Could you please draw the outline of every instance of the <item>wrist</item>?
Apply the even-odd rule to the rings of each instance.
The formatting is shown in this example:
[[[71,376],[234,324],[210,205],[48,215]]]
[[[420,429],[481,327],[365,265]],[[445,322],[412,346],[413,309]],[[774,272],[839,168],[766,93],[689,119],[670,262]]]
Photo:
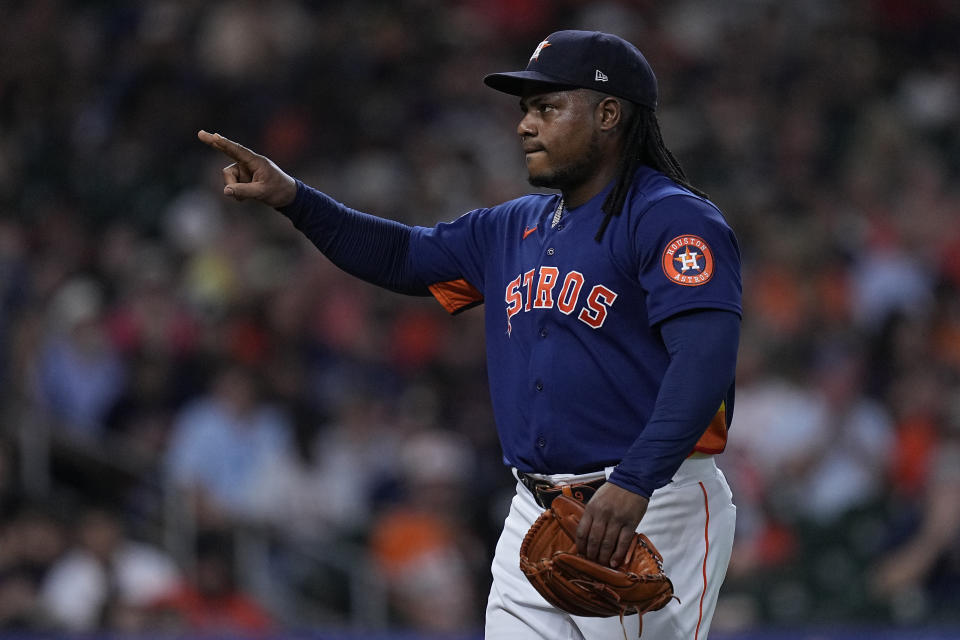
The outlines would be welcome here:
[[[278,192],[277,198],[273,208],[280,209],[292,205],[296,200],[299,193],[299,181],[283,173],[282,178],[284,185]]]
[[[644,483],[640,483],[633,481],[629,478],[625,478],[623,473],[618,473],[616,468],[608,478],[608,482],[620,488],[624,489],[647,499],[652,495],[653,489],[651,489]]]
[[[295,208],[301,198],[302,190],[304,186],[300,181],[289,176],[285,176],[291,183],[284,188],[282,196],[278,196],[277,201],[283,203],[274,205],[275,209],[284,214],[289,216]]]

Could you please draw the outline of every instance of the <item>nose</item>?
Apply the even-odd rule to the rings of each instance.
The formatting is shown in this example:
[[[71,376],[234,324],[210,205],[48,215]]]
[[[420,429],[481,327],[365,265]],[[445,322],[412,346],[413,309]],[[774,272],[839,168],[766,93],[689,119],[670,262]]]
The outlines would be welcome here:
[[[517,132],[520,137],[524,138],[537,135],[537,131],[532,121],[531,113],[527,112],[521,119],[517,127]]]

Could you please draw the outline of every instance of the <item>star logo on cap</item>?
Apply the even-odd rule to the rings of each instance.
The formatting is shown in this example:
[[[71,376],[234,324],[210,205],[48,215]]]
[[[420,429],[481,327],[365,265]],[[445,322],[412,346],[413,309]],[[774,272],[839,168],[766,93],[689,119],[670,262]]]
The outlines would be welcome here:
[[[530,59],[531,62],[538,59],[539,56],[543,49],[551,45],[548,40],[544,40],[537,46]]]

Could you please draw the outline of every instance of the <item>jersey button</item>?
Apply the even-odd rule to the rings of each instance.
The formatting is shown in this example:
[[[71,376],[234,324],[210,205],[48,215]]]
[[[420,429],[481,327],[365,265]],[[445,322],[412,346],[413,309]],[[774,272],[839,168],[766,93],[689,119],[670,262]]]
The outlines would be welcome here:
[[[545,328],[541,328],[539,332],[540,337],[546,337],[548,333],[548,330],[544,327]]]
[[[562,230],[564,227],[564,225],[562,224],[558,224],[557,226],[557,230]]]
[[[546,250],[547,255],[551,255],[550,256],[554,255],[555,251],[555,249],[551,247]]]
[[[546,442],[544,438],[540,436],[537,440],[537,444],[540,448],[545,447]]]
[[[542,382],[541,381],[537,381],[535,385],[536,390],[538,391],[542,391],[544,386]]]

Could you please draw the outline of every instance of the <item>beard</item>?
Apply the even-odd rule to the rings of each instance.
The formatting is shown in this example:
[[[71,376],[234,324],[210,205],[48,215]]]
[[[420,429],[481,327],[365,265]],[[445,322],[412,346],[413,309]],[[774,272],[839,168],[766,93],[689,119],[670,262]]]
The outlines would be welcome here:
[[[530,174],[527,181],[533,186],[561,190],[561,191],[570,190],[582,184],[592,177],[600,163],[601,153],[598,134],[594,132],[586,152],[566,165],[534,175]]]

